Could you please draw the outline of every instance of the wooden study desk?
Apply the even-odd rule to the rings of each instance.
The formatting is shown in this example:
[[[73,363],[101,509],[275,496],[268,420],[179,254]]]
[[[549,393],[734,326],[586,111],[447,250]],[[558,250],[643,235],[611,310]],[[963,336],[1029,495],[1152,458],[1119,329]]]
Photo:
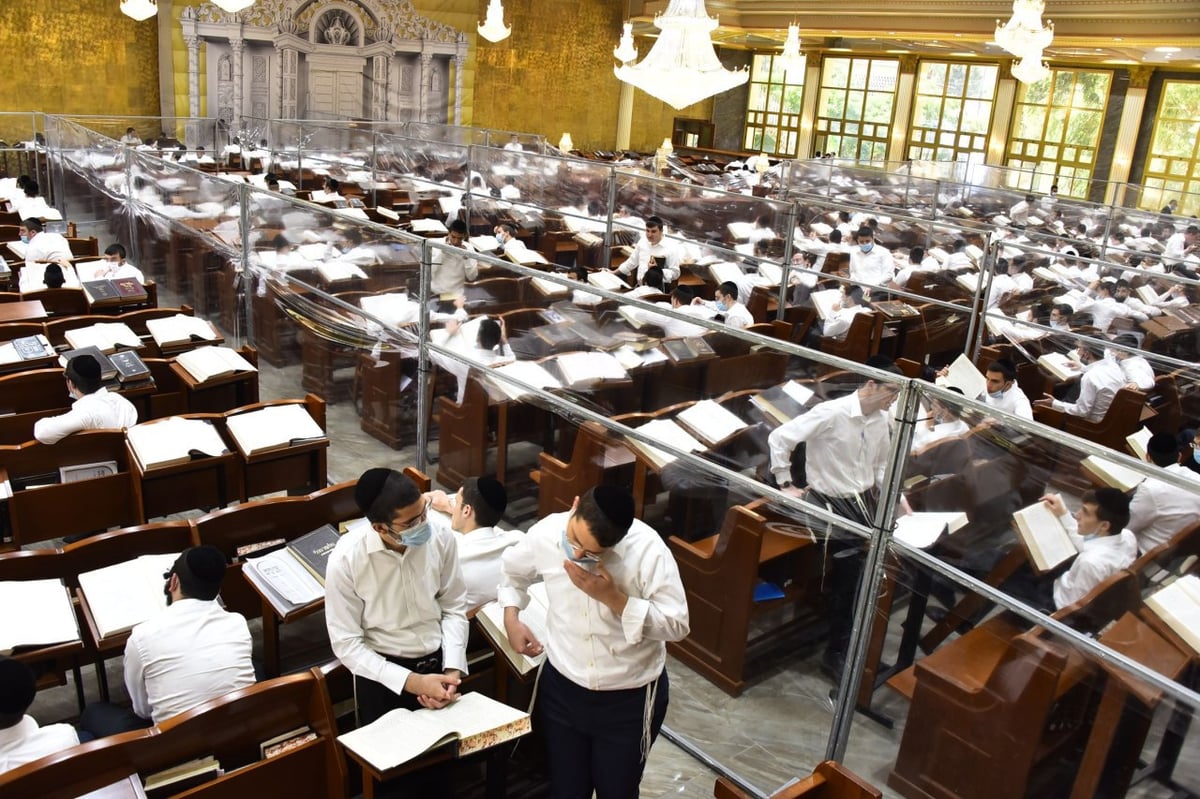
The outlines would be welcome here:
[[[259,402],[258,371],[241,371],[199,382],[185,369],[176,362],[171,362],[171,369],[178,377],[187,394],[189,413],[222,413],[227,410]],[[254,363],[257,359],[251,354],[247,359]]]
[[[139,484],[143,511],[146,519],[160,517],[187,510],[222,507],[241,497],[241,468],[237,451],[229,450],[220,455],[200,457],[185,463],[143,470],[135,455],[130,451],[130,463]]]
[[[43,319],[48,318],[48,314],[40,299],[31,301],[22,301],[6,303],[0,303],[0,324],[7,323]]]

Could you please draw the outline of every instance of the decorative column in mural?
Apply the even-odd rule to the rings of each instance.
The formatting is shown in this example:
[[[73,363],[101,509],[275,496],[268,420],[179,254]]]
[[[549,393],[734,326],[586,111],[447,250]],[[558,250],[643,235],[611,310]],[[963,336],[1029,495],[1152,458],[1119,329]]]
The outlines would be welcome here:
[[[420,53],[419,64],[420,64],[418,90],[418,107],[417,120],[421,122],[428,121],[427,117],[428,99],[431,86],[433,53],[425,50]]]
[[[383,55],[378,55],[371,58],[372,67],[371,118],[375,120],[387,120],[388,81],[389,63],[391,59]]]
[[[185,36],[184,39],[188,52],[188,117],[196,118],[200,116],[200,87],[199,54],[201,39],[196,36]]]
[[[453,125],[462,125],[463,90],[464,82],[464,67],[466,59],[466,52],[457,52],[453,58],[455,73]]]
[[[232,104],[233,112],[230,121],[231,130],[239,130],[243,111],[243,67],[244,39],[230,37],[229,42],[232,65]]]
[[[297,103],[298,85],[298,51],[290,47],[281,47],[277,45],[276,51],[279,74],[279,113],[282,118],[290,119],[298,117]]]

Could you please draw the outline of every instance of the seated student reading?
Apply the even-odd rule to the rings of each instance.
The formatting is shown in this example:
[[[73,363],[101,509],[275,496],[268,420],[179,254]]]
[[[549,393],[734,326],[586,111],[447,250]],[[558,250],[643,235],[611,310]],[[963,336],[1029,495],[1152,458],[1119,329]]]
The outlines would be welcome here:
[[[504,550],[520,541],[523,534],[514,530],[504,530],[497,527],[507,507],[507,494],[503,483],[490,476],[468,478],[453,497],[438,489],[427,494],[432,509],[449,514],[449,527],[454,532],[463,579],[466,585],[468,608],[474,608],[496,599],[501,577],[501,556]]]
[[[55,724],[39,726],[36,720],[27,714],[36,697],[36,678],[31,668],[25,663],[6,657],[0,657],[0,774],[79,743],[75,729],[67,724]]]
[[[1067,414],[1084,418],[1092,422],[1102,421],[1117,393],[1125,386],[1126,380],[1120,366],[1114,359],[1105,358],[1103,346],[1095,342],[1081,341],[1078,348],[1079,361],[1083,366],[1083,372],[1078,384],[1078,398],[1073,402],[1053,398],[1049,395],[1034,402],[1037,407],[1052,407]]]
[[[74,400],[72,407],[67,413],[37,420],[34,427],[34,438],[45,444],[54,444],[73,433],[91,429],[118,429],[130,427],[138,423],[137,408],[122,395],[110,392],[101,385],[101,368],[95,357],[87,353],[71,358],[64,371],[68,393]]]
[[[742,329],[754,323],[754,319],[747,308],[738,301],[738,287],[733,281],[724,281],[714,292],[715,299],[709,302],[698,297],[692,300],[693,305],[703,306],[715,311],[717,315],[722,317],[725,324],[730,327],[737,329]]]
[[[840,341],[844,340],[855,317],[862,313],[871,311],[863,303],[863,290],[861,286],[847,284],[842,286],[842,299],[833,305],[831,314],[824,320],[813,324],[806,336],[805,345],[818,350],[821,338],[830,338]]]
[[[132,711],[104,702],[88,704],[80,718],[80,728],[98,738],[156,724],[227,693],[251,686],[255,682],[251,635],[244,616],[224,610],[218,598],[227,567],[223,553],[209,545],[186,549],[165,576],[166,609],[132,629],[124,654],[124,681],[132,702]]]
[[[124,246],[118,243],[110,244],[104,251],[103,261],[94,268],[90,280],[105,279],[110,280],[131,277],[144,284],[145,280],[143,272],[135,266],[127,261],[127,252]],[[82,265],[79,271],[83,272]]]
[[[1171,539],[1175,534],[1200,521],[1200,475],[1179,462],[1180,449],[1177,435],[1163,432],[1154,434],[1146,444],[1146,459],[1167,473],[1197,481],[1196,487],[1189,490],[1149,477],[1137,485],[1131,498],[1129,527],[1137,538],[1139,552],[1143,553]],[[1196,463],[1189,455],[1189,462]]]
[[[443,299],[451,299],[463,293],[466,282],[476,280],[478,276],[478,263],[467,255],[476,251],[467,239],[468,230],[464,221],[456,219],[449,224],[446,243],[457,249],[453,250],[434,248],[431,258],[432,266],[430,287],[432,293]]]
[[[1128,529],[1130,500],[1120,489],[1102,488],[1085,492],[1081,499],[1081,506],[1074,514],[1070,514],[1060,495],[1046,495],[1040,499],[1052,513],[1059,517],[1078,552],[1069,569],[1053,582],[1053,600],[1055,608],[1062,608],[1082,598],[1111,575],[1133,563],[1137,555],[1137,542],[1133,533]]]
[[[465,313],[461,309],[444,323],[447,336],[444,341],[444,346],[459,353],[464,357],[481,366],[494,366],[514,360],[515,356],[509,344],[503,320],[484,317],[468,322],[464,321]],[[456,377],[458,382],[457,402],[461,403],[465,394],[467,380],[471,365],[435,352],[431,352],[430,357],[437,365]]]

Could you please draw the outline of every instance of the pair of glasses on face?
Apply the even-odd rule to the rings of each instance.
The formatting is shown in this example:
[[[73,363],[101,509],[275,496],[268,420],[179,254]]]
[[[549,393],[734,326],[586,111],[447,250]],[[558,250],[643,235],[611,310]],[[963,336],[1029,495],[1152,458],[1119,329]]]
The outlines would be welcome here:
[[[598,563],[601,557],[599,553],[592,552],[582,547],[568,532],[567,539],[567,543],[579,559]]]
[[[419,515],[399,524],[392,523],[388,525],[389,533],[397,537],[417,526],[426,520],[428,511],[428,505],[426,504]]]

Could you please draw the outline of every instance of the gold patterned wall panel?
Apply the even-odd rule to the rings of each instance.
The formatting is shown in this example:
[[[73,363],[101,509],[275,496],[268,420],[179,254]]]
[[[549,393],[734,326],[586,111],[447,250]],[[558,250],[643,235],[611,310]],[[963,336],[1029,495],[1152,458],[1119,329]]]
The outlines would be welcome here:
[[[153,20],[138,23],[120,13],[117,0],[73,0],[61,3],[38,0],[3,0],[0,4],[0,64],[0,110],[37,110],[49,113],[97,114],[120,116],[159,114],[158,45],[157,29]],[[0,117],[0,138],[28,137],[28,130],[7,131]]]

